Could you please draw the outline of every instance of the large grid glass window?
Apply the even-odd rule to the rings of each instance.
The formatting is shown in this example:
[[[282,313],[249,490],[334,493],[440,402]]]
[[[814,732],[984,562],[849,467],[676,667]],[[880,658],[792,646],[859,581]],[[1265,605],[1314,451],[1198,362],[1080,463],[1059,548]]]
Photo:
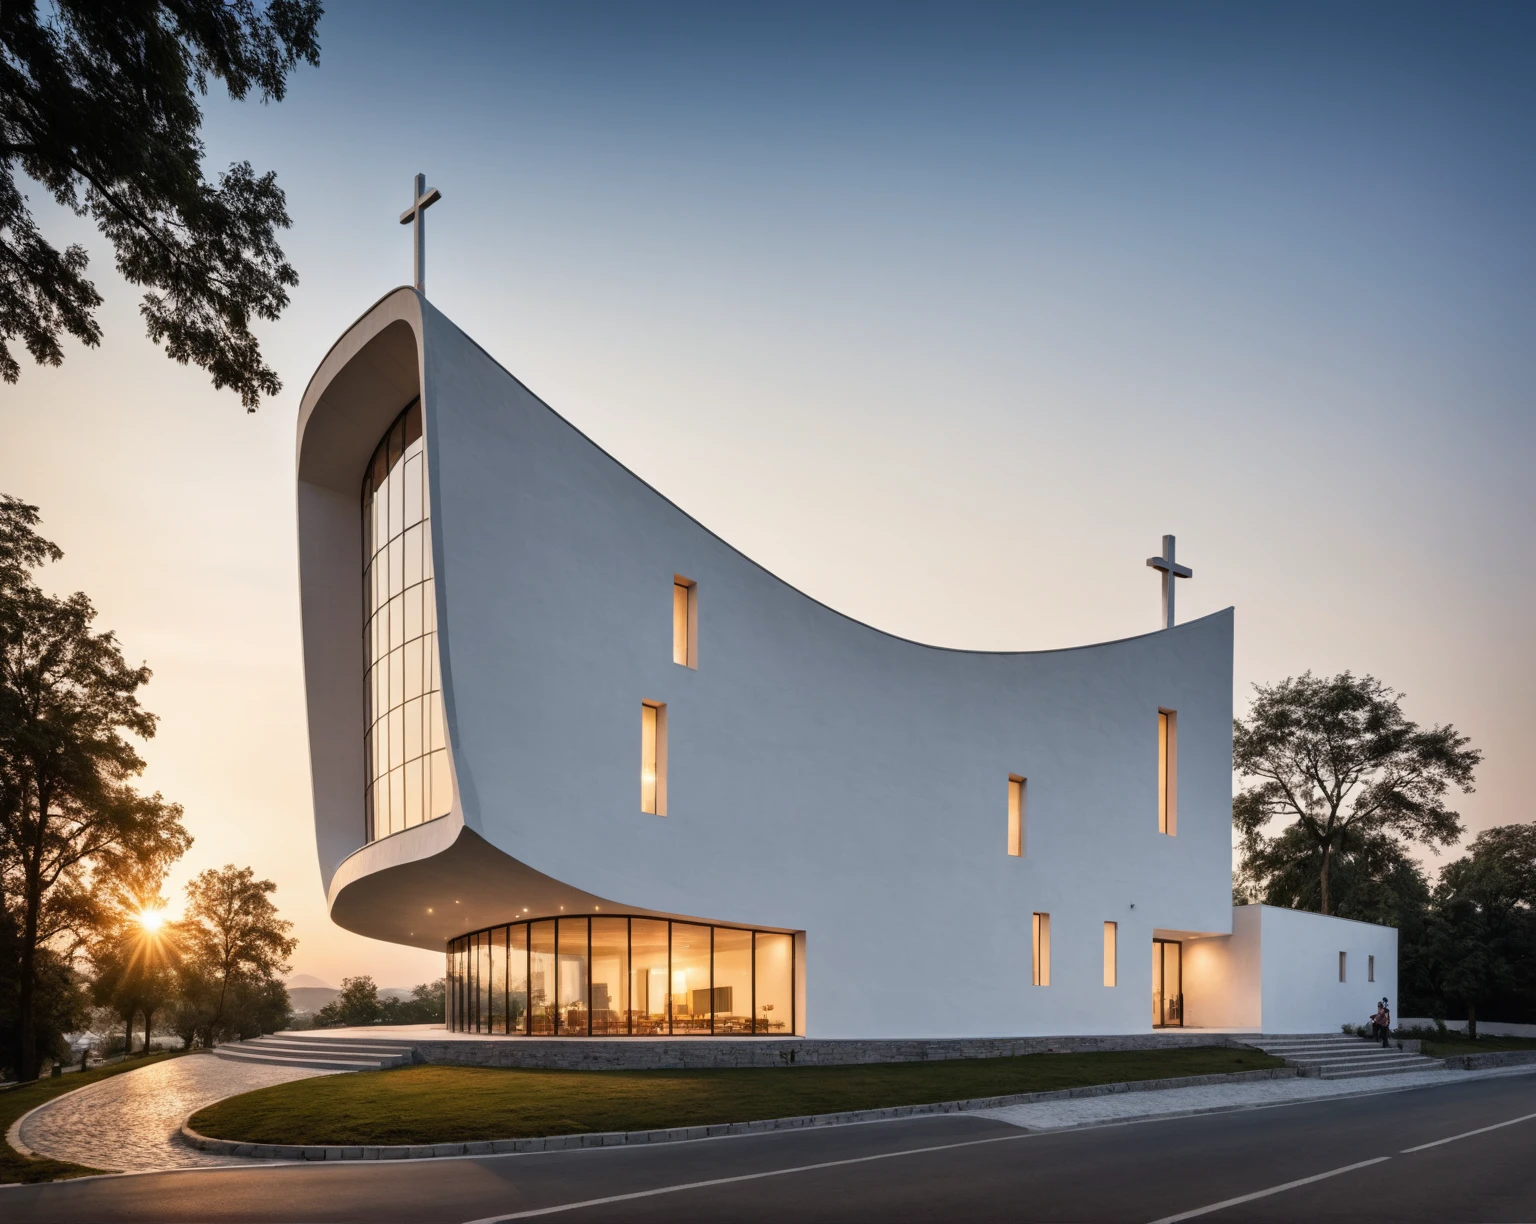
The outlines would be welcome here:
[[[366,825],[368,841],[378,839],[448,813],[451,805],[451,787],[441,700],[426,464],[419,399],[402,412],[381,440],[369,464],[362,485],[365,700]]]
[[[454,1031],[537,1036],[583,1036],[747,1034],[792,1035],[796,1032],[795,938],[789,934],[621,915],[594,914],[530,920],[471,933],[450,941],[448,949],[448,1025]]]

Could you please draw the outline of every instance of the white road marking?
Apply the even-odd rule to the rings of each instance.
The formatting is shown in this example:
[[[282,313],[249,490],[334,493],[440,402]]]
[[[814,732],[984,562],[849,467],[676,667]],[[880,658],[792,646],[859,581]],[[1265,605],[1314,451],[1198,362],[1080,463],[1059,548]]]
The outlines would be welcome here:
[[[871,1162],[1031,1138],[1030,1132],[871,1155],[680,1184],[533,1209],[471,1221],[466,1224],[501,1224],[505,1222],[698,1189]]]
[[[1438,1146],[1465,1138],[1482,1134],[1508,1126],[1536,1119],[1536,1112],[1524,1116],[1445,1138],[1402,1150],[1402,1154],[1413,1153]]]
[[[1172,1224],[1221,1210],[1225,1208],[1281,1193],[1299,1187],[1387,1161],[1393,1158],[1384,1156],[1346,1166],[1205,1206],[1159,1219],[1152,1224]]]

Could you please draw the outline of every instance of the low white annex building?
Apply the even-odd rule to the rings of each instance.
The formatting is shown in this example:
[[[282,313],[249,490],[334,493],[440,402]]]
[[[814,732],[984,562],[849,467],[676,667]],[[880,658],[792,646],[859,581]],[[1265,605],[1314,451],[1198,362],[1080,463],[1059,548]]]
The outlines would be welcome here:
[[[532,394],[411,287],[378,302],[337,341],[305,391],[298,426],[298,515],[307,696],[318,851],[333,920],[367,936],[448,952],[451,1028],[551,1035],[771,1034],[861,1038],[1140,1033],[1161,1025],[1320,1032],[1366,1016],[1377,998],[1397,996],[1394,929],[1231,902],[1232,610],[1131,639],[1049,651],[989,654],[910,642],[848,618],[765,572],[615,461]]]

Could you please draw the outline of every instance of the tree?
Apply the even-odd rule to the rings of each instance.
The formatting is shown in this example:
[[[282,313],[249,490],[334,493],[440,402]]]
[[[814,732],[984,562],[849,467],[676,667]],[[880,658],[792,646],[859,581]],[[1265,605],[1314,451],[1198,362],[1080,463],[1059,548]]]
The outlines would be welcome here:
[[[1427,971],[1441,999],[1457,1000],[1466,1007],[1469,1035],[1476,1039],[1479,1008],[1500,999],[1511,1000],[1523,993],[1529,998],[1536,978],[1536,825],[1513,825],[1484,830],[1473,842],[1467,855],[1443,868],[1425,936]]]
[[[411,997],[406,999],[388,998],[381,1001],[382,1019],[385,1024],[416,1024],[441,1023],[444,1018],[445,990],[445,979],[438,979],[431,983],[419,984],[411,989]]]
[[[339,995],[315,1014],[316,1026],[344,1025],[349,1026],[374,1024],[382,1017],[382,1007],[375,982],[370,976],[344,977]]]
[[[149,334],[173,359],[207,369],[215,386],[237,390],[248,412],[281,388],[249,328],[253,318],[276,320],[297,280],[275,237],[290,224],[284,195],[271,172],[258,175],[247,161],[234,163],[211,183],[204,177],[199,99],[215,77],[236,101],[255,91],[267,102],[284,98],[288,73],[301,61],[318,64],[319,0],[52,0],[40,17],[36,0],[8,0],[0,9],[0,378],[16,383],[20,368],[7,342],[18,337],[38,363],[60,365],[65,333],[92,347],[101,339],[94,314],[102,299],[86,275],[88,256],[79,244],[60,251],[40,235],[15,176],[17,167],[78,216],[89,215],[114,248],[119,273],[146,291],[141,309]]]
[[[61,552],[37,534],[37,508],[0,494],[0,872],[5,908],[15,921],[17,988],[14,1063],[21,1079],[36,1078],[39,1063],[38,1018],[39,956],[47,948],[67,958],[83,941],[96,899],[96,875],[129,863],[163,867],[181,855],[192,841],[181,824],[182,810],[159,795],[143,796],[130,784],[144,765],[128,737],[151,738],[157,720],[140,706],[136,692],[150,677],[148,668],[128,666],[112,633],[93,632],[94,610],[83,592],[59,599],[42,593],[29,571]]]
[[[212,1048],[228,1031],[240,1028],[238,1010],[258,994],[289,971],[286,961],[298,944],[288,933],[293,925],[280,917],[270,897],[277,887],[272,881],[255,879],[252,870],[231,865],[205,870],[186,886],[188,901],[183,919],[175,926],[182,953],[180,978],[183,995],[197,1002],[200,1014],[197,1029],[205,1047]],[[286,1009],[286,989],[281,996]]]
[[[1329,884],[1332,914],[1341,917],[1396,927],[1402,932],[1421,921],[1430,901],[1431,887],[1420,865],[1389,835],[1378,832],[1350,833],[1341,838],[1330,865]],[[1246,856],[1237,879],[1238,904],[1257,902],[1291,909],[1321,911],[1321,849],[1300,825],[1291,825]]]
[[[1450,725],[1422,729],[1403,715],[1400,695],[1371,676],[1356,677],[1347,671],[1333,678],[1317,679],[1309,672],[1271,687],[1258,686],[1248,720],[1234,722],[1234,769],[1242,778],[1255,780],[1233,800],[1234,823],[1241,836],[1245,864],[1275,850],[1266,830],[1277,819],[1300,831],[1289,844],[1317,855],[1318,913],[1334,913],[1330,876],[1336,855],[1352,846],[1380,845],[1380,838],[1399,844],[1451,845],[1460,837],[1460,815],[1445,806],[1444,795],[1452,784],[1469,794],[1481,755]]]
[[[113,1008],[122,1018],[127,1031],[126,1051],[132,1053],[132,1026],[135,1015],[144,1016],[144,1053],[150,1049],[154,1017],[173,1003],[176,992],[175,968],[177,951],[172,931],[161,921],[167,900],[158,892],[163,882],[163,868],[157,864],[146,866],[129,864],[105,875],[97,933],[87,946],[94,969],[92,996],[98,1004]]]

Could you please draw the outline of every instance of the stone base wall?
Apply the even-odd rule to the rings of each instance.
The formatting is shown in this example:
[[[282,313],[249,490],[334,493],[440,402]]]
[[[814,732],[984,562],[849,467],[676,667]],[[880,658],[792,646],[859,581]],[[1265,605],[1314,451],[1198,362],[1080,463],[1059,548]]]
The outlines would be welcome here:
[[[1144,1050],[1241,1045],[1243,1040],[1229,1035],[1203,1032],[1102,1036],[880,1040],[779,1039],[766,1038],[602,1039],[560,1038],[454,1039],[448,1036],[425,1039],[391,1039],[393,1043],[412,1045],[415,1062],[426,1064],[575,1070],[660,1069],[837,1065],[996,1058],[1041,1053]]]
[[[1443,1059],[1446,1068],[1456,1070],[1478,1070],[1520,1065],[1536,1064],[1536,1051],[1499,1051],[1477,1054],[1455,1055]]]

